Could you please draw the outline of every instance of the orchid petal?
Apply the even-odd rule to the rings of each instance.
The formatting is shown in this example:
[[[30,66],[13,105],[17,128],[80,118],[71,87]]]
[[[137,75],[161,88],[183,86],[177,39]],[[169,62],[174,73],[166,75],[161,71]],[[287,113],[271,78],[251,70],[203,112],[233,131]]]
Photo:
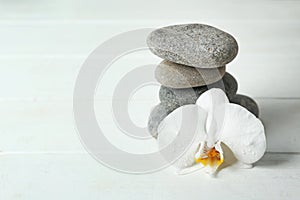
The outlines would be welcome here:
[[[210,112],[217,106],[225,103],[229,103],[229,101],[224,91],[218,88],[213,88],[203,93],[198,99],[196,103],[198,105],[203,108],[203,109],[209,113]]]
[[[205,167],[201,164],[195,163],[195,164],[189,167],[180,169],[177,171],[178,176],[179,175],[184,175],[192,173],[201,169]]]
[[[222,128],[220,130],[220,140],[229,147],[234,154],[237,159],[238,160],[246,164],[251,164],[259,160],[263,156],[266,149],[266,140],[263,123],[246,109],[238,105],[234,104],[224,104],[225,109],[220,107],[218,110],[225,111],[225,116],[223,122]]]
[[[196,105],[185,105],[175,110],[166,117],[161,123],[158,128],[158,139],[159,150],[167,146],[173,142],[177,138],[175,137],[180,137],[179,144],[174,144],[174,152],[179,150],[178,148],[184,144],[181,155],[174,164],[179,170],[181,170],[192,167],[195,168],[194,165],[196,164],[194,158],[195,154],[199,148],[199,145],[201,141],[205,140],[206,136],[205,127],[205,123],[207,115],[205,111]],[[186,172],[192,172],[193,171],[186,170]]]
[[[219,129],[220,127],[223,123],[224,116],[224,112],[218,112],[217,114],[215,113],[216,109],[220,107],[222,105],[229,103],[229,101],[226,95],[223,90],[217,88],[213,88],[203,93],[198,99],[196,103],[198,105],[206,111],[207,111],[208,115],[206,123],[206,131],[208,135],[207,141],[209,146],[213,146],[216,141],[217,141],[218,137]]]

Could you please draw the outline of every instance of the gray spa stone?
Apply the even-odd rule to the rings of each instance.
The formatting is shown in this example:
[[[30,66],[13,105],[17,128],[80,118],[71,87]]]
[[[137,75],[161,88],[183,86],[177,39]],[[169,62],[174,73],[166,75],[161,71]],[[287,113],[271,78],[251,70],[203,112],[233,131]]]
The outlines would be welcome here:
[[[210,85],[209,88],[225,88],[225,92],[230,101],[236,94],[238,90],[238,83],[236,79],[229,73],[226,72],[222,79],[222,80]]]
[[[164,59],[177,63],[190,66],[202,68],[214,68],[224,66],[235,58],[238,52],[238,45],[233,36],[221,30],[211,26],[203,24],[182,24],[180,25],[176,25],[159,28],[150,33],[147,39],[147,43],[151,51],[156,55]]]
[[[224,76],[226,68],[225,66],[217,68],[209,69],[189,67],[189,66],[179,64],[165,60],[163,60],[157,67],[155,71],[155,77],[159,83],[167,87],[176,88],[184,88],[197,87],[206,85],[214,83],[220,80]]]
[[[156,138],[157,136],[157,129],[161,121],[169,114],[177,108],[179,107],[179,105],[163,102],[154,107],[150,114],[149,118],[148,119],[148,130],[151,135]]]
[[[163,102],[154,107],[154,108],[150,114],[148,121],[148,130],[151,135],[156,138],[157,138],[157,129],[162,120],[177,108],[181,106],[176,103],[172,102],[172,103]],[[257,117],[259,117],[259,110],[258,106],[254,100],[247,96],[238,94],[229,102],[234,103],[240,105],[247,109]],[[190,103],[193,104],[192,100]]]
[[[196,102],[200,95],[209,89],[214,88],[219,88],[224,90],[225,89],[226,94],[229,99],[230,100],[235,97],[236,93],[238,89],[238,84],[234,77],[228,73],[225,73],[224,77],[219,81],[210,85],[206,86],[197,87],[180,89],[170,88],[169,87],[161,86],[159,93],[159,97],[161,102],[164,102],[173,105],[183,105],[192,104],[196,103]]]
[[[257,103],[251,98],[247,96],[238,94],[229,102],[233,103],[238,104],[245,108],[252,113],[257,117],[259,117],[259,109]]]

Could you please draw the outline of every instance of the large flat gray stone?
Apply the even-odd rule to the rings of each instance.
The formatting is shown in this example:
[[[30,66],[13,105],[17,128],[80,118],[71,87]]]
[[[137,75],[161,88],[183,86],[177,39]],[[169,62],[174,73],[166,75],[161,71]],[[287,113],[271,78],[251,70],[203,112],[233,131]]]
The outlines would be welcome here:
[[[259,117],[259,108],[256,102],[251,98],[247,96],[239,94],[237,94],[232,100],[231,98],[231,103],[234,103],[240,105],[245,108],[252,113],[257,117]]]
[[[157,129],[161,121],[169,114],[177,108],[179,107],[179,105],[163,102],[154,107],[152,110],[148,119],[148,130],[151,135],[156,138],[157,136]]]
[[[180,89],[171,88],[163,86],[161,86],[159,93],[159,97],[161,101],[161,102],[165,102],[170,104],[181,105],[192,104],[196,103],[196,102],[200,95],[209,89],[214,88],[219,88],[223,90],[225,90],[225,92],[229,99],[230,99],[234,98],[238,89],[238,84],[236,80],[233,76],[228,73],[225,73],[224,77],[219,81],[210,85],[206,86],[197,87]]]
[[[238,45],[234,37],[227,33],[217,28],[203,24],[179,24],[181,25],[176,25],[159,28],[150,33],[147,39],[147,43],[151,51],[156,55],[164,59],[177,63],[190,66],[202,68],[214,68],[224,66],[235,58],[238,52]]]
[[[154,107],[154,108],[150,114],[148,121],[148,130],[151,135],[156,138],[157,138],[157,129],[162,120],[177,108],[181,107],[177,103],[171,102],[173,103],[167,102],[163,102]],[[229,102],[234,103],[242,106],[248,110],[252,113],[257,117],[259,117],[259,109],[257,103],[251,98],[247,96],[243,95],[237,94]],[[192,100],[190,104],[194,104],[192,102]]]
[[[220,80],[224,76],[226,68],[225,66],[217,68],[209,69],[189,67],[189,66],[179,64],[165,60],[163,60],[157,67],[155,71],[155,76],[158,82],[163,85],[167,87],[176,88],[184,88],[197,87],[211,84],[216,82]]]

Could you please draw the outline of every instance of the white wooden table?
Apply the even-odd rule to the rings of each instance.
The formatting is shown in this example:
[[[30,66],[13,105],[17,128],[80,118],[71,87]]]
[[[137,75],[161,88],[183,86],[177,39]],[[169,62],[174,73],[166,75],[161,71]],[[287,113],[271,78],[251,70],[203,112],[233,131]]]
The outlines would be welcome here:
[[[199,1],[140,1],[136,0],[122,1],[90,1],[76,0],[8,1],[0,0],[0,152],[0,199],[7,200],[71,199],[75,200],[88,199],[212,199],[299,199],[300,193],[300,81],[299,77],[300,73],[300,1],[291,1],[272,0],[244,2],[232,0],[203,2]],[[235,76],[239,83],[239,92],[254,97],[259,103],[261,110],[261,117],[266,127],[268,148],[265,156],[250,170],[234,170],[230,168],[223,169],[215,180],[201,173],[184,176],[176,176],[170,167],[154,174],[136,175],[120,173],[103,166],[91,157],[83,147],[77,134],[73,118],[72,99],[75,80],[81,65],[92,50],[104,41],[117,34],[139,28],[158,27],[165,25],[191,22],[198,22],[213,25],[229,32],[237,38],[240,48],[237,58],[226,69]],[[134,141],[121,134],[114,125],[110,106],[111,92],[121,72],[125,73],[138,64],[158,63],[160,59],[146,52],[143,56],[134,56],[121,59],[112,66],[111,74],[104,81],[105,89],[97,94],[96,110],[101,124],[113,133],[109,137],[113,144],[132,152],[151,151],[155,141]],[[158,88],[148,88],[147,90],[136,92],[129,111],[133,120],[140,125],[145,125],[150,110],[158,101]]]

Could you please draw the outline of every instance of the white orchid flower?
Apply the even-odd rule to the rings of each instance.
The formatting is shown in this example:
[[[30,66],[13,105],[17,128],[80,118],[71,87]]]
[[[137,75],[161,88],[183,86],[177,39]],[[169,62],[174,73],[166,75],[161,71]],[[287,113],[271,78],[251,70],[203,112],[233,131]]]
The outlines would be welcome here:
[[[179,135],[190,134],[193,132],[194,136],[187,149],[174,164],[178,169],[178,174],[186,174],[205,167],[206,171],[211,174],[215,173],[220,165],[227,159],[228,163],[231,158],[225,156],[224,151],[229,148],[240,165],[251,167],[253,163],[257,161],[263,156],[266,149],[266,140],[263,123],[246,109],[236,104],[230,103],[224,92],[220,89],[210,89],[201,95],[195,105],[186,105],[178,108],[167,116],[160,124],[158,128],[158,142],[160,149],[171,143],[174,138]]]

